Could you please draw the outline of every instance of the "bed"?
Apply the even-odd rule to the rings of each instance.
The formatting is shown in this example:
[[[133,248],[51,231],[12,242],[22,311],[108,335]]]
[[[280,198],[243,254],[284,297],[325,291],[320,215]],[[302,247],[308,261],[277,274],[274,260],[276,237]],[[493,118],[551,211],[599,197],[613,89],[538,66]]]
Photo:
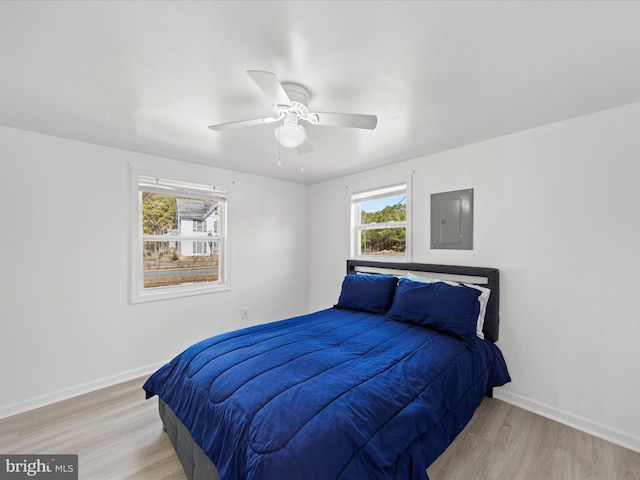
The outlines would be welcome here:
[[[426,468],[440,455],[466,425],[486,394],[491,395],[492,389],[511,381],[501,352],[496,345],[499,327],[499,271],[491,268],[349,260],[336,306],[306,315],[214,336],[192,345],[154,373],[143,385],[147,398],[158,395],[161,420],[189,479],[255,480],[352,479],[427,479]]]

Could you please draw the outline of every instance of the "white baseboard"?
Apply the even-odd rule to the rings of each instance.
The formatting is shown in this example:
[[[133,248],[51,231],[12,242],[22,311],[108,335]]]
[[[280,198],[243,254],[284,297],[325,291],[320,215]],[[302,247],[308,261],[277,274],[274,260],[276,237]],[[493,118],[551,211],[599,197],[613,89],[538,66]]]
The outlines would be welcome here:
[[[640,437],[635,436],[613,428],[608,427],[599,423],[543,403],[532,400],[512,392],[494,389],[494,398],[495,398],[571,427],[623,447],[640,453]]]
[[[147,375],[149,375],[166,363],[165,361],[131,370],[106,377],[82,384],[60,390],[12,404],[6,405],[0,405],[0,419],[8,417],[74,397]]]

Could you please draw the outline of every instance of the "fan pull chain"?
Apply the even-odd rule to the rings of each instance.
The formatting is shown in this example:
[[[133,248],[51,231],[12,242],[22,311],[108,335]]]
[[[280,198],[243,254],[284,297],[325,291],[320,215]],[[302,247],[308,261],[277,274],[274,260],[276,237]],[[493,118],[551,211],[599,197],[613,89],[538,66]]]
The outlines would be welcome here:
[[[277,162],[276,162],[278,167],[282,167],[281,158],[280,160],[281,150],[280,136],[280,132],[281,131],[277,130],[278,134],[278,155]]]

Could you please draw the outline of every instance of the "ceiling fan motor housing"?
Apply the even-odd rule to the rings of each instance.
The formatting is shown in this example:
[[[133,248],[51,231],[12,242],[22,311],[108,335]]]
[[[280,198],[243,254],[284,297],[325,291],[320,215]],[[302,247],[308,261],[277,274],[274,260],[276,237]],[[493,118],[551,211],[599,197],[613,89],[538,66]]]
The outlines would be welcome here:
[[[315,115],[309,115],[308,108],[308,103],[310,99],[310,93],[306,88],[298,84],[290,83],[284,83],[281,85],[289,98],[291,103],[291,107],[276,105],[274,107],[274,111],[278,116],[285,117],[285,122],[291,123],[291,117],[289,114],[295,115],[297,124],[297,119],[301,119],[316,123]]]
[[[290,83],[283,83],[282,86],[291,101],[301,104],[306,108],[310,99],[310,94],[308,90],[304,87],[298,84]]]

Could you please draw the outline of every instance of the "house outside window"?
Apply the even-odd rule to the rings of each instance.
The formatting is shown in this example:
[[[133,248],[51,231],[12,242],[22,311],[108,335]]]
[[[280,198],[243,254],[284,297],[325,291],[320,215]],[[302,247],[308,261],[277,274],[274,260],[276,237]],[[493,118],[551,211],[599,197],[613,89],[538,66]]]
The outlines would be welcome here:
[[[131,265],[131,303],[227,290],[225,238],[227,188],[209,184],[196,183],[134,170],[132,183],[135,188],[133,205],[134,211]]]
[[[374,257],[379,260],[381,256],[391,260],[404,261],[408,260],[408,237],[407,233],[408,193],[407,183],[393,185],[361,191],[351,195],[352,211],[352,257],[358,258]]]
[[[219,203],[199,199],[177,198],[176,202],[178,229],[180,235],[186,235],[188,231],[196,238],[201,239],[207,237],[207,242],[203,241],[195,241],[190,244],[185,242],[181,246],[181,254],[185,256],[202,255],[208,255],[215,254],[212,243],[207,251],[208,242],[214,241],[213,235],[218,236],[217,225],[219,222]]]

